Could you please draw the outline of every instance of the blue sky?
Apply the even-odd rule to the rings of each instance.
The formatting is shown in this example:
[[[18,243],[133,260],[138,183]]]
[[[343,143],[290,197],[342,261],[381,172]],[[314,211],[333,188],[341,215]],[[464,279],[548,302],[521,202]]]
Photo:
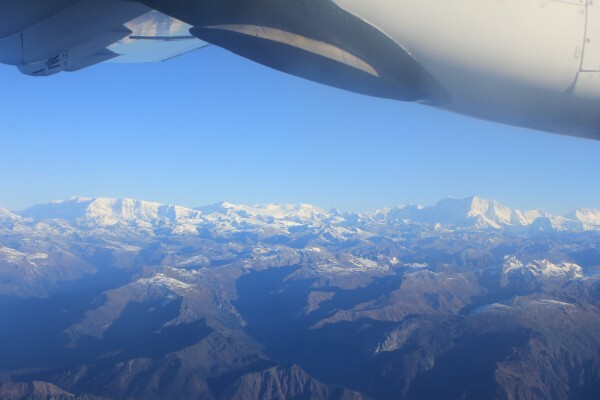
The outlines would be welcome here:
[[[577,207],[600,208],[599,142],[552,135],[480,121],[416,105],[364,97],[297,79],[246,61],[217,48],[211,47],[164,63],[135,65],[105,64],[75,73],[65,73],[49,78],[27,78],[11,67],[0,65],[0,207],[18,210],[33,204],[76,196],[136,198],[193,207],[223,201],[238,203],[311,203],[326,208],[365,210],[410,203],[433,204],[445,196],[466,197],[475,194],[499,200],[509,206],[525,209],[541,207],[562,215]]]

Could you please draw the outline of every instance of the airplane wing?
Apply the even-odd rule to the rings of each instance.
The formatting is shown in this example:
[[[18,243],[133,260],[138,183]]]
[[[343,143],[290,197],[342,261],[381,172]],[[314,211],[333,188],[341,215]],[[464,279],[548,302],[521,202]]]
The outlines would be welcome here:
[[[124,0],[26,0],[0,0],[0,6],[5,12],[0,17],[0,62],[16,66],[25,74],[35,76],[48,76],[64,71],[76,71],[103,62],[123,62],[130,63],[163,61],[204,47],[209,44],[189,34],[191,27],[183,22],[154,10],[137,2]]]
[[[600,7],[597,2],[578,0],[547,0],[542,8],[537,0],[502,2],[495,0],[463,0],[442,6],[440,2],[402,0],[189,0],[0,0],[0,63],[17,66],[22,73],[35,76],[48,76],[63,71],[75,71],[103,62],[148,62],[165,60],[212,44],[282,72],[353,92],[381,98],[415,102],[474,117],[527,128],[600,140]]]

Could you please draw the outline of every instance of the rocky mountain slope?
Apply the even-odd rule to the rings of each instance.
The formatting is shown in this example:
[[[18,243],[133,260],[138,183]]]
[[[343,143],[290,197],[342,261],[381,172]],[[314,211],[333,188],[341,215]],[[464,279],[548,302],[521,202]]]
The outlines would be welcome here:
[[[474,197],[467,199],[445,199],[433,207],[405,206],[360,214],[324,210],[308,205],[243,206],[226,203],[194,209],[126,199],[75,199],[36,206],[17,213],[0,211],[0,398],[46,398],[167,399],[171,398],[238,399],[482,399],[592,399],[600,395],[600,212],[580,209],[561,218],[541,210],[515,211],[497,202]]]

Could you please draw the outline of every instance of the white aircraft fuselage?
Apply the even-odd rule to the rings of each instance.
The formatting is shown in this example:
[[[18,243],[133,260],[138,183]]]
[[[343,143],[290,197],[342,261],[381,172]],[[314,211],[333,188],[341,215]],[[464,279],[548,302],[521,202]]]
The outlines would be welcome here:
[[[15,65],[29,75],[50,75],[61,70],[71,71],[125,55],[126,44],[149,39],[135,34],[135,21],[151,11],[185,24],[189,37],[181,37],[181,24],[177,36],[155,35],[154,39],[169,43],[190,38],[216,45],[273,68],[311,80],[359,93],[398,100],[418,102],[452,112],[511,125],[600,140],[600,3],[589,0],[457,0],[451,1],[395,0],[142,0],[138,2],[122,0],[0,0],[0,62]],[[203,47],[188,41],[186,49]],[[152,20],[148,17],[142,21],[146,29]]]

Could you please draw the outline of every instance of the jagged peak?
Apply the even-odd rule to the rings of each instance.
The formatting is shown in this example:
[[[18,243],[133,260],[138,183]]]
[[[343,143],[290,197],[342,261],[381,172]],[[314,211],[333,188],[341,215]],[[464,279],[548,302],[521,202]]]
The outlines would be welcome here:
[[[589,225],[600,226],[600,210],[591,209],[583,208],[579,208],[568,214],[564,217],[566,218],[582,222]]]
[[[20,216],[37,220],[50,220],[57,219],[89,225],[110,226],[122,223],[149,228],[155,226],[183,226],[185,232],[196,232],[196,226],[200,223],[213,223],[218,220],[223,224],[232,222],[254,225],[268,225],[276,221],[284,229],[287,224],[303,224],[308,221],[317,224],[345,224],[356,225],[372,219],[381,223],[389,222],[427,224],[438,224],[442,226],[483,229],[501,229],[509,227],[527,227],[540,230],[569,230],[579,231],[600,228],[600,212],[595,210],[579,209],[565,217],[556,217],[543,210],[534,210],[524,211],[508,208],[498,201],[475,196],[462,199],[449,197],[432,206],[406,205],[363,213],[346,213],[336,209],[329,212],[310,204],[266,204],[250,206],[224,202],[195,209],[127,198],[105,198],[75,197],[68,200],[52,202],[31,207],[21,212],[14,214],[6,210],[0,210],[0,216]]]
[[[505,227],[522,227],[532,225],[539,219],[548,220],[549,225],[560,229],[570,221],[563,221],[543,210],[534,210],[522,211],[505,206],[499,201],[478,196],[473,196],[465,198],[448,197],[431,206],[421,206],[409,205],[388,209],[384,209],[365,214],[370,217],[390,221],[410,221],[419,223],[436,224],[464,227],[501,229]]]
[[[223,202],[210,206],[196,208],[204,214],[223,213],[231,212],[243,216],[264,217],[278,219],[301,218],[299,219],[325,218],[331,216],[326,211],[314,205],[301,203],[302,204],[262,204],[250,206],[246,205],[240,205],[227,202]]]
[[[492,210],[500,209],[505,210],[512,210],[505,206],[498,201],[477,196],[469,196],[471,197],[464,198],[448,197],[440,201],[435,207],[451,207],[465,211],[469,214],[478,215],[483,215]]]
[[[62,219],[70,221],[88,220],[103,225],[111,225],[121,222],[130,222],[134,220],[176,219],[182,216],[190,217],[199,212],[180,206],[165,205],[160,203],[126,198],[102,198],[74,197],[69,200],[52,202],[31,207],[21,212],[20,215],[40,220],[47,219]]]
[[[1,208],[0,209],[0,218],[7,218],[5,217],[12,218],[17,217],[17,215],[8,210]]]

